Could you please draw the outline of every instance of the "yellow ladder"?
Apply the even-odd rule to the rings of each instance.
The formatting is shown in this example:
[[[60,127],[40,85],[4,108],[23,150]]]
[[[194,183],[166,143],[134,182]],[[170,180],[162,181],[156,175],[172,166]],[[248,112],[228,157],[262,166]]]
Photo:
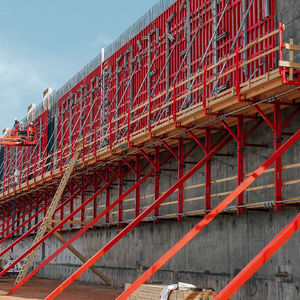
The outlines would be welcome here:
[[[51,220],[61,198],[63,192],[66,186],[71,174],[78,159],[80,152],[81,148],[81,144],[79,144],[66,170],[65,171],[50,205],[45,216],[32,245],[33,245],[40,241],[43,237],[48,228],[48,224]],[[19,283],[27,274],[29,268],[36,254],[38,247],[37,247],[28,255],[15,281],[15,285]]]

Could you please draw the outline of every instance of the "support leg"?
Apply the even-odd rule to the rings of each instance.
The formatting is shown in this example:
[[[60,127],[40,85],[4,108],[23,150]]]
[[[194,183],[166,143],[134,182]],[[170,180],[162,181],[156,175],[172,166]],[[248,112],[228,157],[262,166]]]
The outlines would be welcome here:
[[[275,210],[281,210],[282,206],[283,205],[277,202],[283,201],[282,200],[282,160],[280,156],[275,162]],[[274,151],[276,151],[280,148],[282,140],[281,129],[281,120],[280,103],[277,101],[274,105],[274,129],[275,127],[274,136]]]
[[[138,186],[135,193],[135,217],[137,217],[140,213],[140,186]],[[136,155],[136,162],[135,166],[136,170],[136,176],[135,180],[137,183],[140,179],[140,154]]]
[[[184,148],[183,137],[180,137],[178,141],[178,180],[179,180],[183,177],[184,173]],[[178,212],[177,210],[178,218],[177,216],[178,221],[182,221],[183,219],[183,215],[182,217],[183,211],[183,205],[184,207],[183,200],[183,184],[180,184],[178,188]]]
[[[205,214],[207,214],[211,209],[211,160],[209,160],[205,165]],[[207,155],[211,150],[211,129],[209,128],[208,127],[205,131],[205,155]]]
[[[245,116],[242,115],[238,116],[237,131],[237,140],[238,138],[237,145],[237,164],[238,168],[237,173],[238,171],[237,178],[237,185],[239,185],[243,182],[244,178],[244,117]],[[241,216],[244,212],[244,207],[240,207],[238,206],[243,206],[244,202],[244,194],[243,192],[238,196],[237,203],[238,207],[237,212]]]

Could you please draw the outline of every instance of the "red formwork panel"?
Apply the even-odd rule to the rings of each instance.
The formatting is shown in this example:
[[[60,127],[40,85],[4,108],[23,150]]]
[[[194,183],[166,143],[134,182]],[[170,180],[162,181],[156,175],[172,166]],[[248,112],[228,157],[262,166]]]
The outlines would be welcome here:
[[[193,104],[200,103],[207,97],[232,87],[239,77],[240,83],[270,71],[277,67],[274,53],[266,56],[249,64],[249,66],[219,80],[218,85],[212,83],[205,85],[203,89],[176,102],[174,106],[166,104],[171,102],[173,97],[177,97],[186,92],[191,83],[183,84],[172,92],[157,98],[161,93],[185,80],[197,72],[227,57],[239,48],[243,47],[275,29],[275,0],[261,0],[209,1],[191,0],[187,2],[177,1],[95,69],[57,101],[59,111],[56,137],[57,151],[55,157],[63,166],[70,157],[72,143],[81,136],[86,144],[91,143],[91,147],[84,148],[85,153],[110,145],[127,140],[146,129],[150,130],[153,122],[166,122],[167,117]],[[39,162],[47,155],[48,111],[44,111],[35,121],[38,137],[42,133],[41,142],[36,149],[17,150],[18,169],[25,170],[27,165],[32,164],[26,175],[43,173]],[[233,58],[198,77],[192,82],[194,87],[226,71],[235,65],[275,47],[275,37],[273,36],[258,43],[236,58]],[[4,173],[7,177],[13,170],[12,152],[7,148],[4,164]],[[247,18],[242,16],[248,11]],[[191,44],[190,51],[186,51]],[[18,157],[19,151],[23,153]],[[213,6],[217,3],[217,9]],[[188,17],[191,21],[187,22]]]
[[[151,112],[156,109],[171,101],[172,94],[152,99],[174,85],[183,81],[196,72],[221,60],[233,53],[237,48],[241,48],[275,29],[275,9],[274,0],[267,1],[259,0],[213,1],[190,0],[190,10],[186,5],[182,5],[182,1],[177,1],[112,55],[100,66],[94,70],[62,97],[58,101],[59,112],[58,125],[58,149],[66,147],[79,137],[84,137],[90,132],[94,132],[102,126],[102,130],[85,142],[102,138],[97,144],[98,149],[109,144],[116,143],[122,138],[126,137],[128,127],[132,136],[148,127],[152,122],[162,120],[172,113],[170,107]],[[242,82],[277,68],[274,52],[265,58],[254,62],[239,72],[223,78],[218,82],[218,86],[212,84],[206,86],[203,90],[177,102],[173,110],[179,111],[190,105],[203,101],[203,97],[231,88],[235,83],[237,75]],[[270,37],[251,48],[237,59],[233,58],[206,73],[207,80],[233,67],[236,63],[240,63],[272,48],[275,44],[275,37]],[[188,83],[176,89],[176,96],[183,94],[190,87]],[[194,82],[194,86],[203,82],[203,76],[199,76]],[[214,2],[217,2],[217,17],[215,18]],[[188,56],[186,50],[192,40],[191,49]],[[243,15],[246,11],[250,11],[244,21]],[[190,25],[186,21],[189,16],[191,20]],[[214,29],[219,22],[214,38]],[[87,147],[86,152],[93,150]],[[70,148],[63,151],[71,152]],[[130,118],[130,126],[127,125]]]

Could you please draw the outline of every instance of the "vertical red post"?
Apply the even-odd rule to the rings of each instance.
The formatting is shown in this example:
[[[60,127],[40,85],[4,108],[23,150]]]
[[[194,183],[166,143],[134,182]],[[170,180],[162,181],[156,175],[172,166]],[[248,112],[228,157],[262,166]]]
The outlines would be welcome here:
[[[280,156],[279,158],[275,160],[275,201],[276,201],[275,205],[275,209],[276,211],[281,209],[282,208],[282,204],[278,203],[278,202],[282,201],[282,159]],[[274,151],[277,151],[281,146],[282,141],[281,128],[281,119],[280,104],[279,100],[274,103],[274,130],[275,128],[274,135]]]
[[[178,180],[179,180],[183,177],[184,173],[184,142],[183,137],[180,137],[178,141]],[[178,221],[184,220],[183,219],[182,215],[183,213],[183,184],[181,184],[178,188],[178,212],[177,210],[178,218],[177,216]]]
[[[140,185],[136,188],[135,193],[135,217],[139,216],[140,212]],[[140,154],[137,154],[136,157],[135,167],[136,171],[135,178],[135,182],[138,182],[140,179]]]
[[[176,86],[174,83],[173,99],[173,119],[175,128],[177,128],[177,122],[176,107],[176,96],[177,98],[176,91]]]
[[[81,203],[82,205],[85,201],[85,185],[84,178],[85,177],[81,176]],[[85,216],[85,208],[83,207],[81,211],[81,222],[84,222]]]
[[[244,118],[243,114],[238,116],[237,125],[237,139],[238,137],[237,146],[237,168],[238,166],[237,175],[237,184],[240,185],[244,180]],[[238,197],[237,201],[237,205],[240,206],[244,205],[244,193],[242,192]],[[242,215],[244,212],[244,207],[240,207],[237,209],[237,213]]]
[[[70,202],[70,214],[72,214],[74,210],[74,199],[73,196]],[[71,197],[74,193],[74,186],[73,181],[71,181],[70,185]],[[72,222],[74,218],[72,216],[70,219],[70,228],[74,227],[73,226],[73,223]]]
[[[149,104],[148,119],[148,128],[151,139],[152,137],[152,132],[151,121],[152,105],[151,96],[149,96],[149,102],[148,100]]]
[[[206,65],[204,65],[203,74],[203,98],[202,103],[204,111],[204,112],[206,115],[208,111],[207,111],[206,94],[206,87],[207,73],[207,69]]]
[[[94,194],[97,192],[98,188],[97,176],[95,172],[93,172],[93,190]],[[93,201],[93,217],[94,219],[97,215],[97,212],[98,200],[96,196],[95,199]]]
[[[160,187],[159,189],[160,181],[160,147],[158,146],[156,147],[155,148],[155,158],[154,183],[154,198],[155,202],[159,197],[160,195]],[[158,217],[159,215],[159,207],[156,207],[154,211],[154,217]]]
[[[205,165],[205,214],[207,214],[210,212],[211,208],[211,160],[208,160]],[[205,131],[205,155],[207,155],[211,150],[211,130],[210,128],[206,128]]]
[[[283,28],[283,24],[281,23],[279,23],[279,60],[282,61],[283,59],[283,40],[282,36]],[[280,66],[279,65],[279,70],[282,75],[282,69],[284,69]]]
[[[120,161],[118,168],[118,177],[119,175],[118,182],[118,191],[119,197],[121,197],[123,193],[123,166],[121,162]],[[122,227],[123,217],[123,200],[119,202],[118,209],[118,227]]]
[[[240,57],[239,53],[240,49],[238,48],[236,48],[235,54],[236,66],[236,70],[235,74],[236,72],[235,81],[236,91],[238,98],[238,102],[241,102],[240,85],[240,78],[239,61]]]
[[[64,218],[64,206],[62,205],[60,209],[60,220],[61,222]],[[61,197],[61,203],[63,203],[65,199],[65,193],[64,191]],[[63,226],[61,229],[62,232],[63,228]]]
[[[109,207],[110,203],[110,187],[109,185],[106,189],[106,195],[105,193],[106,199],[106,208]],[[107,226],[109,225],[110,221],[110,212],[108,211],[105,217],[105,222]],[[108,168],[106,168],[106,182],[109,182],[110,180],[110,174]]]

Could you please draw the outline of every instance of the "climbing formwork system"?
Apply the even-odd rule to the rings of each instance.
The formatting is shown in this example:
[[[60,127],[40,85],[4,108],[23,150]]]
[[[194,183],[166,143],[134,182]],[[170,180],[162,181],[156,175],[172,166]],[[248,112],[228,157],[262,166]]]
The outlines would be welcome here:
[[[300,167],[299,163],[283,165],[281,157],[299,138],[299,132],[284,132],[285,129],[300,111],[300,71],[294,53],[300,49],[291,39],[288,44],[283,41],[284,24],[275,24],[275,1],[250,0],[232,1],[209,1],[185,0],[175,2],[152,22],[61,96],[51,110],[47,109],[34,120],[39,127],[38,142],[33,150],[5,148],[2,166],[0,244],[6,245],[0,256],[6,255],[27,237],[43,230],[31,247],[0,273],[2,277],[17,264],[30,255],[53,234],[63,245],[26,276],[30,263],[26,264],[10,292],[14,292],[64,250],[68,248],[85,263],[46,299],[52,299],[89,268],[107,283],[113,283],[92,265],[142,221],[157,223],[162,219],[176,218],[179,222],[190,216],[204,216],[191,235],[187,235],[166,254],[158,264],[119,298],[124,299],[149,277],[216,216],[223,211],[243,215],[244,210],[274,208],[279,211],[286,205],[299,205],[299,196],[285,197],[282,186],[299,184],[299,179],[283,182],[282,171]],[[254,173],[245,173],[245,147],[268,148],[261,141],[253,143],[247,141],[263,123],[267,124],[274,137],[274,154]],[[70,245],[90,228],[114,226],[124,229],[89,260]],[[212,160],[218,155],[230,155],[219,152],[230,143],[236,144],[237,174],[227,178],[213,179]],[[246,203],[243,196],[265,188],[274,190],[274,200]],[[263,172],[274,173],[274,181],[268,185],[248,187]],[[177,180],[164,190],[160,189],[163,172],[177,172]],[[214,184],[237,181],[237,190],[213,193]],[[70,171],[57,207],[52,205],[60,182],[68,170]],[[201,168],[205,168],[203,181],[195,185],[185,185]],[[149,182],[153,182],[153,194],[144,194],[143,187]],[[59,232],[74,231],[74,236],[66,242]],[[197,197],[185,198],[185,192],[192,189],[199,191]],[[290,110],[289,115],[282,121],[282,109]],[[215,198],[227,195],[223,202],[217,203]],[[202,157],[193,156],[200,146]],[[68,167],[71,161],[75,164],[72,170]],[[168,167],[171,161],[177,167]],[[283,144],[287,135],[292,137]],[[18,179],[13,172],[19,170]],[[49,219],[49,206],[53,213]],[[171,202],[164,201],[172,196]],[[274,167],[266,169],[274,162]],[[236,199],[236,203],[229,206]]]

